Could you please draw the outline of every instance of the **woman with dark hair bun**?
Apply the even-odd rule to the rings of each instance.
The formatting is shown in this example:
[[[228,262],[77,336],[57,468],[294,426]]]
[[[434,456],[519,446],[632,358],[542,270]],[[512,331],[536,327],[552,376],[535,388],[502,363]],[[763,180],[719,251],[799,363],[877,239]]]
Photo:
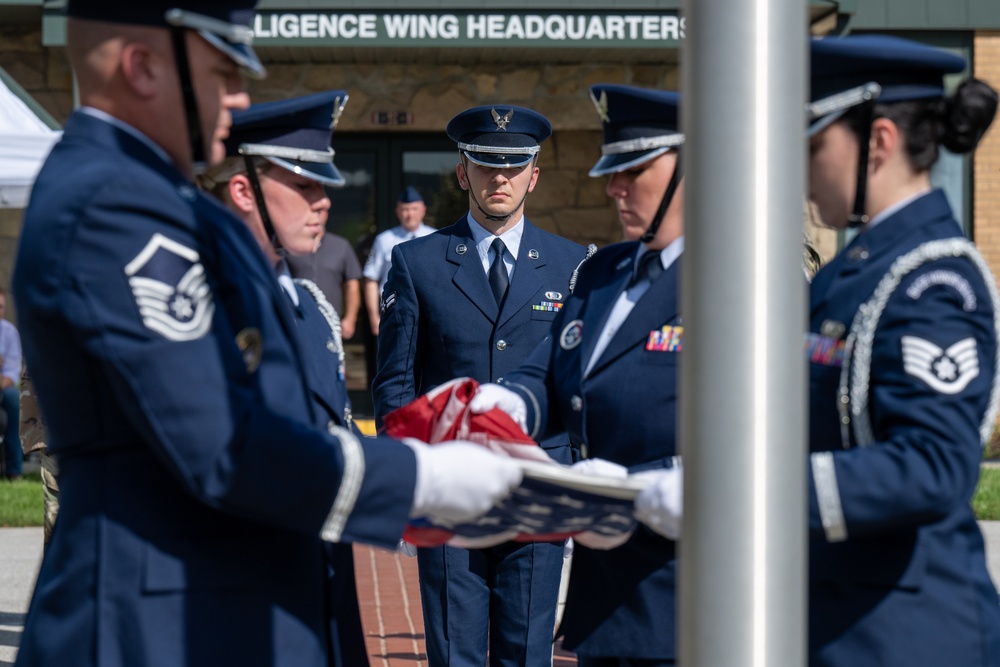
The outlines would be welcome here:
[[[945,95],[944,76],[965,70],[963,58],[906,40],[879,35],[815,40],[812,45],[809,193],[826,225],[859,230],[853,241],[816,274],[810,288],[810,454],[809,479],[810,589],[809,646],[812,667],[910,667],[914,665],[1000,666],[1000,604],[986,567],[983,539],[970,506],[979,475],[983,444],[991,432],[998,404],[998,308],[996,287],[990,270],[956,221],[943,193],[931,187],[929,172],[942,146],[958,154],[974,150],[997,111],[997,93],[983,82],[968,79],[950,96]]]
[[[929,170],[939,157],[939,145],[954,153],[961,154],[972,152],[990,125],[997,111],[997,93],[985,83],[977,79],[968,79],[961,83],[954,95],[947,98],[925,99],[893,103],[875,103],[874,117],[890,119],[899,129],[905,140],[905,147],[913,168],[918,171]],[[867,117],[861,106],[856,106],[843,115],[855,134],[862,135]]]

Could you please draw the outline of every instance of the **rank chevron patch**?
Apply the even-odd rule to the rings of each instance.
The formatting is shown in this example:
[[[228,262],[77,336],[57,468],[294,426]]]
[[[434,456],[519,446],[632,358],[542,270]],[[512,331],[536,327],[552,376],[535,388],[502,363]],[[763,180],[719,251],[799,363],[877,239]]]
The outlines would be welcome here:
[[[158,233],[153,235],[145,247],[124,269],[145,327],[172,341],[191,341],[202,337],[210,330],[214,311],[214,302],[198,252]]]
[[[973,379],[979,375],[979,363],[976,343],[973,338],[966,338],[945,349],[919,337],[911,336],[903,336],[901,341],[904,370],[909,374],[921,380],[940,393],[952,395],[963,391]]]

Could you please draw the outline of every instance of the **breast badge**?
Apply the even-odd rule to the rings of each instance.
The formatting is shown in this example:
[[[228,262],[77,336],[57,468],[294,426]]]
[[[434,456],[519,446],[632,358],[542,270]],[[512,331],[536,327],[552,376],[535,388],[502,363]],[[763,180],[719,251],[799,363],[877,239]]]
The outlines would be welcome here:
[[[199,339],[211,329],[214,306],[213,297],[197,252],[156,232],[138,255],[128,263],[124,269],[143,323],[149,329],[172,341],[189,341]]]
[[[263,353],[263,346],[262,335],[259,329],[252,327],[241,330],[236,337],[236,343],[241,352],[248,373],[253,374],[259,367]]]

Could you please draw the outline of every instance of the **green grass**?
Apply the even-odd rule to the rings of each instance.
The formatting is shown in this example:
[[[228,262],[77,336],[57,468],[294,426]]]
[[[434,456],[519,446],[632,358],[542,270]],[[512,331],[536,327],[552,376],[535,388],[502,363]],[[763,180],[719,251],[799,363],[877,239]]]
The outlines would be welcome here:
[[[0,481],[0,527],[14,527],[43,526],[43,492],[39,473],[27,473],[22,479],[12,482]]]
[[[43,506],[41,481],[38,473],[28,473],[23,479],[13,482],[0,482],[0,527],[12,527],[43,526]],[[1000,520],[1000,468],[982,467],[978,488],[971,504],[979,520]]]
[[[1000,520],[1000,468],[988,467],[982,467],[979,482],[972,504],[973,508],[978,519],[983,520]]]

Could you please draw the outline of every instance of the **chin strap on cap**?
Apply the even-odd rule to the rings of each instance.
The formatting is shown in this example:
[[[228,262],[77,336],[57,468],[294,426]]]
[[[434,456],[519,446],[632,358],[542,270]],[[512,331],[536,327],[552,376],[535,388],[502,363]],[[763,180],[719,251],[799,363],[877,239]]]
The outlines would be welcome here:
[[[281,245],[269,215],[256,167],[252,156],[244,152],[241,146],[240,151],[246,168],[247,176],[251,184],[259,214],[266,235],[275,251],[279,257],[287,257],[287,251]]]
[[[655,215],[645,233],[640,238],[640,242],[648,244],[655,238],[657,232],[661,225],[666,212],[674,196],[682,177],[682,167],[680,150],[678,147],[676,165],[673,174]]]

